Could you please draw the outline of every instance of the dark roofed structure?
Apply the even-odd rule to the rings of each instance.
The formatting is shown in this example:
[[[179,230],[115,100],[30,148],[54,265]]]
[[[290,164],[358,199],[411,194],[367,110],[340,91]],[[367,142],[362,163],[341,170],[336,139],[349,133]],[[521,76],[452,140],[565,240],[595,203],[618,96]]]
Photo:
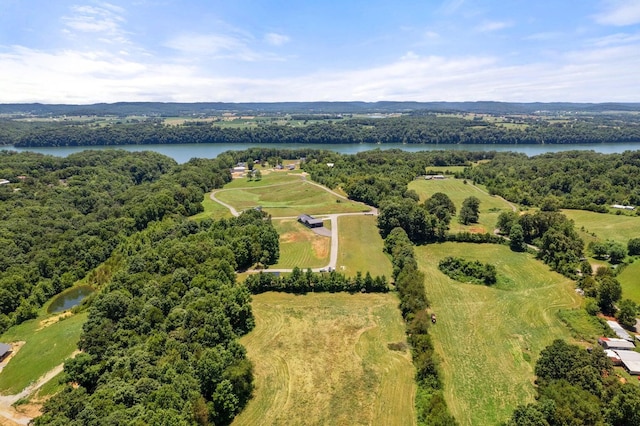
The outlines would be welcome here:
[[[298,221],[306,226],[310,228],[314,228],[323,227],[323,221],[320,219],[316,219],[309,215],[303,214],[298,217]]]
[[[11,345],[4,343],[0,343],[0,361],[1,361],[7,356],[11,353],[12,348]]]

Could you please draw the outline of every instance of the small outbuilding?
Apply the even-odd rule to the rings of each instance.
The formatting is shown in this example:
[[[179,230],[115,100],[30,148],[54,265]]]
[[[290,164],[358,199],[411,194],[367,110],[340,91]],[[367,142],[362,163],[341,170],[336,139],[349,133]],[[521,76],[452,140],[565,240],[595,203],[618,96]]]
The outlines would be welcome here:
[[[320,219],[313,218],[312,216],[305,214],[298,216],[298,222],[302,223],[303,224],[309,228],[316,228],[323,227],[323,221]]]
[[[634,351],[624,350],[616,350],[615,352],[619,357],[624,368],[632,375],[640,375],[640,353]]]
[[[11,345],[4,343],[0,343],[0,361],[4,360],[12,351],[12,349]]]
[[[9,184],[10,182],[9,180],[5,179],[0,179],[0,185],[2,185]]]
[[[609,326],[616,334],[620,339],[623,339],[632,342],[634,341],[633,337],[629,335],[629,334],[618,322],[610,320],[606,321]]]
[[[618,366],[622,365],[622,362],[620,358],[614,350],[606,349],[604,351],[606,355],[611,361],[613,365]]]
[[[598,343],[605,349],[620,350],[634,350],[635,347],[634,343],[624,339],[616,338],[612,338],[602,337],[598,339]]]

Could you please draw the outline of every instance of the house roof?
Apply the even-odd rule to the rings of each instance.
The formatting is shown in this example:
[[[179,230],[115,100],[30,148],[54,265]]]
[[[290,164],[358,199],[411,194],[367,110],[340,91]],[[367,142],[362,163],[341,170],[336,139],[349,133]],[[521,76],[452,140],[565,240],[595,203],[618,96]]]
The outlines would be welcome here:
[[[12,349],[11,345],[4,343],[0,343],[0,357],[3,356]]]
[[[624,339],[616,338],[612,338],[602,337],[598,339],[602,344],[608,348],[627,349],[631,349],[631,350],[635,349],[634,343]]]
[[[631,374],[640,374],[640,353],[634,351],[622,350],[618,350],[614,352],[616,352],[624,365]]]
[[[608,320],[606,321],[609,326],[616,334],[619,338],[631,341],[633,341],[633,339],[625,329],[621,327],[619,323],[615,321]]]

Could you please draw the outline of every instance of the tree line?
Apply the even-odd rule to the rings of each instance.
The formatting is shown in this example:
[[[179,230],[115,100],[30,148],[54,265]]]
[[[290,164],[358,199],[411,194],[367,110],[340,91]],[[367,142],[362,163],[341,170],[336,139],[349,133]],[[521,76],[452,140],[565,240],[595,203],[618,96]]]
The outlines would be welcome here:
[[[384,251],[391,256],[393,268],[393,276],[397,292],[400,299],[400,309],[406,324],[407,339],[411,347],[413,362],[416,368],[416,380],[418,388],[415,400],[418,425],[428,425],[454,426],[458,423],[449,412],[443,394],[443,386],[437,363],[434,346],[428,331],[431,324],[431,320],[427,310],[429,303],[425,290],[425,276],[418,266],[413,245],[405,231],[399,227],[393,229],[386,237],[384,243]]]
[[[273,291],[300,294],[305,294],[311,292],[337,292],[362,293],[387,292],[389,289],[386,277],[382,276],[372,277],[368,270],[364,276],[359,270],[355,277],[349,277],[334,270],[326,273],[315,273],[308,269],[304,272],[299,267],[294,267],[291,274],[284,276],[266,271],[250,275],[246,279],[244,283],[252,294],[257,294],[269,291]]]
[[[509,127],[483,120],[468,120],[460,117],[444,116],[433,114],[418,114],[411,116],[376,118],[353,118],[336,121],[315,121],[303,126],[275,124],[261,124],[257,126],[236,128],[212,125],[205,122],[174,126],[162,124],[152,120],[138,123],[106,124],[51,123],[28,126],[21,122],[5,121],[3,126],[8,128],[0,133],[0,143],[24,147],[94,146],[201,143],[248,143],[259,144],[282,143],[333,144],[386,143],[403,144],[544,144],[609,143],[634,142],[640,141],[640,127],[635,123],[621,122],[606,124],[579,119],[566,123],[550,123],[545,120],[532,121],[522,126]]]

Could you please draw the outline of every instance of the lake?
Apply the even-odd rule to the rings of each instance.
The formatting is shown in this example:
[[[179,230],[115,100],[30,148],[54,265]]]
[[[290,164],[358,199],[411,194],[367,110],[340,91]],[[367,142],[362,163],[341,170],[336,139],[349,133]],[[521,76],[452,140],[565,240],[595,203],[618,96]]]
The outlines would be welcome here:
[[[423,145],[411,144],[281,144],[264,144],[259,146],[266,148],[289,149],[325,149],[344,154],[353,154],[374,149],[398,149],[409,152],[440,150],[473,151],[510,151],[519,152],[531,156],[552,152],[559,152],[573,150],[591,150],[601,153],[621,153],[628,150],[640,150],[640,142],[634,143],[586,144],[557,145],[512,145],[478,144],[465,145],[461,144],[427,144]],[[105,150],[121,149],[129,151],[154,151],[175,159],[179,163],[184,163],[193,158],[214,158],[225,151],[234,150],[243,150],[257,146],[254,144],[186,144],[164,145],[133,145],[111,146],[77,147],[18,148],[12,146],[0,147],[0,149],[8,149],[20,152],[29,151],[56,156],[66,157],[71,154],[90,149]]]
[[[95,291],[92,287],[85,285],[77,286],[65,291],[54,297],[53,301],[46,311],[49,313],[56,313],[64,311],[77,305],[85,298]]]

